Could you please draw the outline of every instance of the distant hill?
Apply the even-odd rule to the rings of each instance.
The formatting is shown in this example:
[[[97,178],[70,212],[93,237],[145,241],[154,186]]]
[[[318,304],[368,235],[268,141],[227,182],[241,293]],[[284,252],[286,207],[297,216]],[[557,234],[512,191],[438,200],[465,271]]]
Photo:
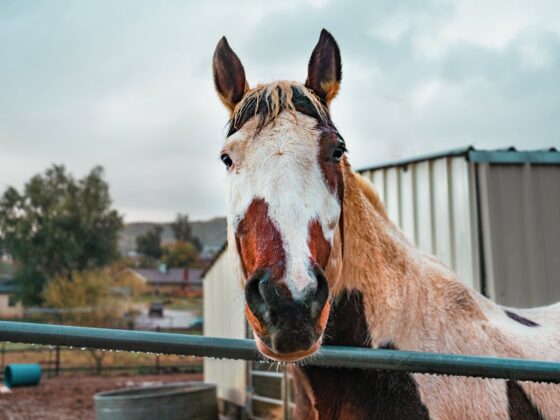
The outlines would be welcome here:
[[[205,249],[212,250],[217,250],[222,246],[226,239],[226,217],[218,217],[207,221],[195,221],[191,222],[194,236],[198,237]],[[169,223],[138,222],[125,225],[119,241],[119,249],[123,255],[136,250],[136,237],[144,234],[153,227],[158,225],[163,227],[162,238],[163,243],[174,241],[173,233]]]

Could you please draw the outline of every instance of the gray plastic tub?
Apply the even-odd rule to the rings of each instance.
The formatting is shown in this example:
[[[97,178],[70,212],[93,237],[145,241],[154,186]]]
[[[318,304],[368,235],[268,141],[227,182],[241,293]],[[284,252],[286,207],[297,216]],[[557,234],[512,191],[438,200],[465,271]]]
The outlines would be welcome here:
[[[96,416],[96,420],[177,420],[181,419],[214,420],[218,419],[216,386],[199,382],[182,382],[155,386],[125,389],[99,393],[94,396]]]

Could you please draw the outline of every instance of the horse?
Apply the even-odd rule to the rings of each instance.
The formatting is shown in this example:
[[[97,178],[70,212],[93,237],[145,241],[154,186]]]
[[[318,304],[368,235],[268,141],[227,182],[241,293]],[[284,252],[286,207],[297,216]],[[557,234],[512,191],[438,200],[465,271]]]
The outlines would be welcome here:
[[[249,87],[242,63],[223,36],[213,55],[213,79],[217,94],[230,113],[226,139],[219,156],[227,171],[228,242],[232,260],[244,288],[246,318],[253,332],[259,352],[268,359],[288,363],[294,382],[297,419],[428,419],[488,418],[497,419],[560,418],[560,385],[509,380],[443,376],[403,372],[312,367],[298,362],[315,354],[322,344],[385,349],[554,360],[560,360],[560,304],[531,309],[503,308],[461,282],[445,264],[416,248],[389,218],[373,185],[350,169],[346,143],[331,119],[330,105],[340,89],[342,66],[339,46],[331,34],[323,29],[311,56],[305,83],[281,81]]]

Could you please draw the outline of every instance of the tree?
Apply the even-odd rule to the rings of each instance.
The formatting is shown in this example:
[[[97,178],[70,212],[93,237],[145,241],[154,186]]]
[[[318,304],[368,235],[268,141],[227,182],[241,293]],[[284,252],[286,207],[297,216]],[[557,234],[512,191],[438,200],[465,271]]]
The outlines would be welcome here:
[[[89,270],[91,271],[76,272],[72,273],[72,282],[65,276],[57,276],[49,280],[43,290],[44,306],[59,310],[59,320],[66,324],[96,327],[114,327],[119,325],[127,308],[123,303],[122,296],[117,295],[113,290],[122,283],[113,279],[107,270]],[[91,355],[94,360],[98,373],[100,373],[105,352],[89,349]]]
[[[192,226],[189,220],[189,215],[182,215],[178,213],[175,222],[171,222],[171,228],[174,234],[176,241],[191,242],[199,252],[203,248],[199,238],[192,235]]]
[[[160,226],[155,226],[150,229],[143,235],[139,235],[136,239],[136,246],[137,252],[145,256],[157,259],[161,258],[162,253],[161,244],[161,235],[164,229]]]
[[[193,244],[183,241],[178,241],[173,244],[167,244],[163,246],[162,251],[163,251],[162,260],[166,265],[170,267],[187,268],[196,266],[198,262],[198,253]]]
[[[42,292],[46,279],[58,276],[72,277],[73,272],[105,266],[115,260],[118,256],[117,241],[123,225],[121,216],[111,208],[111,201],[108,184],[103,180],[103,168],[95,167],[84,178],[77,180],[65,170],[64,166],[54,165],[42,174],[38,174],[26,183],[22,193],[10,186],[0,199],[0,233],[4,250],[13,257],[19,267],[15,277],[19,290],[19,296],[26,305],[40,304],[42,300]]]

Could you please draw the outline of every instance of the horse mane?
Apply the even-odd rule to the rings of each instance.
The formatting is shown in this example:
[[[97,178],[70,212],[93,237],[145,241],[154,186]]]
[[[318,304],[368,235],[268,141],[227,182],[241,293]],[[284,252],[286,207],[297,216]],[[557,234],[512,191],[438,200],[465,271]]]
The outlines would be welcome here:
[[[385,207],[381,200],[379,195],[371,183],[367,179],[360,175],[356,173],[354,173],[358,188],[367,200],[374,208],[383,218],[388,219]]]
[[[235,108],[228,125],[228,136],[234,134],[251,118],[258,116],[259,120],[256,135],[268,124],[274,124],[282,111],[286,111],[293,115],[297,122],[297,111],[317,119],[318,123],[334,127],[327,108],[316,95],[302,84],[297,82],[283,81],[277,81],[269,84],[260,84],[249,90],[241,101]]]

